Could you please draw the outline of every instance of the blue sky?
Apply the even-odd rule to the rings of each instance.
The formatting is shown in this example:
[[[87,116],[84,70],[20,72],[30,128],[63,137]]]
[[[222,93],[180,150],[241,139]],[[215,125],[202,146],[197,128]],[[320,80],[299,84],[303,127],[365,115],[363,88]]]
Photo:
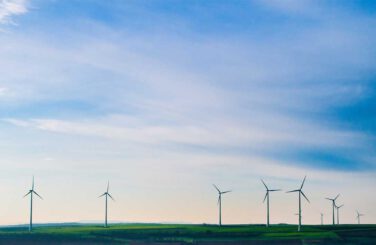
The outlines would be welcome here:
[[[49,212],[39,214],[40,222],[100,219],[101,202],[91,198],[109,179],[120,200],[114,207],[113,220],[152,222],[157,221],[216,222],[215,193],[212,189],[211,183],[237,190],[229,201],[228,213],[232,209],[239,210],[227,216],[228,223],[263,222],[264,213],[249,211],[264,209],[261,203],[263,191],[258,178],[264,178],[273,185],[293,186],[307,174],[316,202],[308,207],[307,222],[319,222],[319,212],[330,208],[322,197],[342,192],[348,208],[343,218],[352,223],[355,209],[363,209],[368,222],[375,222],[376,216],[370,208],[376,204],[376,199],[365,194],[375,185],[376,85],[376,30],[376,5],[374,1],[312,1],[308,0],[200,1],[114,1],[2,0],[0,6],[0,150],[2,157],[2,190],[15,192],[14,198],[3,204],[3,209],[11,209],[16,201],[19,206],[1,219],[6,223],[22,223],[25,215],[15,214],[27,204],[19,201],[16,194],[26,188],[33,173],[51,200],[38,204]],[[77,199],[65,208],[64,215],[56,215],[56,209],[64,202],[60,196],[54,196],[54,186]],[[295,217],[277,206],[276,218],[282,222],[295,222]],[[293,215],[295,202],[290,196],[280,195],[278,201],[290,207]],[[188,196],[195,199],[191,210],[184,205]],[[77,207],[90,206],[83,214]],[[56,181],[62,181],[68,185],[56,186]],[[84,191],[87,196],[82,196],[78,190]]]

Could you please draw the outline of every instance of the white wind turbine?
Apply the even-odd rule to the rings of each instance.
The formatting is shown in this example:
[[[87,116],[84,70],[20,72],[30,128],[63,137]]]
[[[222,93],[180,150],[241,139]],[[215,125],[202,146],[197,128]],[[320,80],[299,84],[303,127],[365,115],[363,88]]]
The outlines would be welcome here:
[[[218,192],[219,197],[218,197],[219,213],[219,224],[220,228],[222,224],[221,215],[221,210],[222,194],[223,194],[231,192],[231,190],[222,192],[217,186],[213,184],[213,185]]]
[[[299,216],[299,220],[298,231],[302,230],[301,229],[301,217],[302,219],[301,210],[301,196],[303,195],[304,198],[309,202],[308,198],[305,195],[302,190],[304,184],[306,179],[306,176],[305,176],[302,183],[300,188],[295,190],[288,191],[287,193],[296,192],[300,193],[299,194],[299,200],[298,198],[299,202],[299,210],[298,214]]]
[[[30,217],[29,230],[31,233],[32,229],[32,225],[33,211],[33,194],[37,195],[39,198],[43,200],[43,199],[34,189],[34,175],[32,178],[32,185],[31,189],[23,196],[26,197],[28,195],[30,195]]]
[[[110,197],[114,202],[114,198],[110,195],[109,190],[109,182],[108,180],[107,188],[106,192],[99,196],[98,198],[104,196],[105,196],[105,216],[104,227],[105,227],[109,226],[107,224],[108,204],[108,197]]]
[[[322,213],[320,213],[321,217],[321,225],[323,225],[323,218],[324,214]]]
[[[341,195],[339,194],[334,198],[325,198],[328,200],[332,201],[332,220],[334,226],[335,224],[335,203],[336,199]]]
[[[341,205],[339,206],[335,205],[335,206],[337,213],[337,225],[339,225],[339,209],[345,205]]]
[[[365,215],[363,214],[362,214],[357,211],[356,210],[357,214],[357,217],[356,217],[358,221],[358,224],[360,224],[360,217]]]
[[[269,192],[280,191],[282,190],[280,189],[269,189],[263,180],[261,179],[262,182],[266,189],[266,194],[263,200],[264,203],[266,199],[267,201],[267,224],[266,226],[268,227],[270,223],[269,222]]]

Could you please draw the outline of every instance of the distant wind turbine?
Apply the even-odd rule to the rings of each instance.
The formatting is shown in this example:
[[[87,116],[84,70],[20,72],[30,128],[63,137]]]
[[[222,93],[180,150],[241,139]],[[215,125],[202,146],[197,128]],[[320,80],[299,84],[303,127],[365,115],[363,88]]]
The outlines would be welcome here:
[[[356,210],[357,214],[357,217],[356,217],[358,221],[358,224],[360,224],[360,217],[365,215],[363,214],[362,214],[357,211]]]
[[[32,185],[31,189],[23,196],[26,197],[28,195],[30,195],[30,217],[29,230],[31,233],[32,229],[32,225],[33,211],[33,194],[37,195],[39,198],[43,200],[43,198],[35,191],[34,190],[34,175],[32,178]]]
[[[333,225],[335,225],[335,203],[336,199],[341,195],[339,193],[335,198],[331,199],[333,198],[325,198],[328,200],[332,201],[332,217]]]
[[[339,209],[345,205],[336,206],[338,205],[335,206],[337,213],[337,225],[339,225]]]
[[[322,213],[320,213],[321,217],[321,225],[323,225],[323,218],[324,214]]]
[[[107,219],[108,207],[107,202],[108,204],[108,197],[110,197],[114,202],[114,198],[110,195],[109,190],[109,182],[108,180],[107,188],[106,192],[99,196],[98,198],[104,196],[105,196],[105,218],[104,227],[107,227]]]
[[[267,201],[267,228],[269,225],[269,192],[277,191],[281,191],[281,189],[269,189],[263,180],[261,179],[262,182],[266,189],[266,194],[263,201],[264,203],[266,198]]]
[[[222,194],[228,193],[232,191],[231,190],[222,192],[220,190],[217,186],[213,184],[213,185],[218,192],[219,197],[218,197],[219,213],[219,224],[220,228],[222,224],[221,217],[221,208]]]
[[[302,219],[301,210],[301,196],[302,194],[304,198],[309,202],[308,198],[305,195],[302,190],[304,184],[306,179],[306,176],[305,176],[302,183],[300,188],[295,190],[288,191],[287,193],[296,192],[300,193],[299,194],[299,222],[298,231],[302,230],[301,229],[301,217]]]

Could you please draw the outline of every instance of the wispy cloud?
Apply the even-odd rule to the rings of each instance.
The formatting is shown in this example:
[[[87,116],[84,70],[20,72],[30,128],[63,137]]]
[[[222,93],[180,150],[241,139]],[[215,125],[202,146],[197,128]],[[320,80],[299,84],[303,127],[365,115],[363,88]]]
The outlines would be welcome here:
[[[4,87],[0,87],[0,96],[3,96],[6,92],[7,89]]]
[[[25,120],[10,118],[2,120],[17,126],[27,127],[46,131],[76,135],[97,136],[112,139],[116,139],[149,144],[170,143],[193,144],[199,146],[213,147],[218,146],[247,147],[256,147],[261,144],[264,147],[273,147],[287,145],[304,145],[312,147],[354,147],[367,140],[367,136],[354,132],[337,131],[332,128],[319,127],[314,124],[299,122],[294,122],[293,120],[278,118],[278,124],[266,123],[264,126],[255,124],[247,125],[242,125],[238,122],[234,121],[228,121],[224,118],[222,122],[212,121],[207,121],[200,124],[195,123],[189,124],[180,122],[179,124],[158,124],[151,125],[146,119],[141,117],[115,116],[110,117],[75,121],[51,119],[33,119]]]
[[[360,131],[347,128],[338,122],[325,118],[326,111],[331,108],[353,103],[369,93],[368,83],[359,79],[359,75],[366,76],[374,68],[375,52],[372,42],[367,41],[368,31],[361,28],[353,29],[340,25],[334,28],[330,25],[301,31],[294,39],[286,38],[247,41],[248,37],[225,38],[220,41],[210,36],[192,45],[193,36],[187,39],[170,34],[155,39],[144,33],[134,35],[98,25],[99,33],[82,35],[68,30],[69,36],[75,40],[74,45],[62,43],[60,39],[46,42],[43,34],[29,40],[15,34],[1,40],[8,47],[0,51],[5,59],[0,61],[5,86],[11,88],[12,96],[8,96],[6,103],[22,109],[25,103],[34,114],[25,119],[12,116],[8,121],[16,125],[52,132],[93,137],[97,137],[156,145],[169,143],[184,144],[212,148],[218,152],[224,147],[242,149],[299,151],[303,148],[341,150],[368,148],[370,144],[370,136]],[[99,112],[94,118],[64,119],[55,118],[62,109],[51,110],[52,115],[37,115],[43,112],[37,102],[50,103],[56,101],[81,101],[93,105]],[[21,73],[11,72],[18,67],[24,67]]]
[[[318,10],[320,5],[316,1],[308,0],[270,0],[266,1],[260,0],[256,0],[257,3],[265,7],[271,8],[285,13],[288,14],[297,14],[306,15],[310,13],[314,12]]]
[[[279,158],[272,155],[293,149],[298,152],[303,149],[320,149],[342,151],[357,151],[367,149],[368,136],[357,132],[338,130],[334,128],[319,127],[313,123],[294,121],[290,119],[273,117],[278,123],[266,123],[262,126],[256,122],[242,123],[223,118],[221,122],[206,120],[202,122],[166,122],[152,123],[146,118],[142,116],[133,117],[120,115],[114,115],[101,118],[81,120],[63,120],[42,118],[25,120],[10,118],[1,120],[13,125],[33,129],[60,134],[65,134],[75,137],[87,137],[111,140],[124,144],[150,148],[156,147],[163,151],[178,150],[191,158],[191,154],[197,153],[197,149],[204,149],[207,153],[225,156],[235,154],[257,155],[266,158]],[[293,156],[290,160],[280,159],[283,164],[296,164]],[[358,158],[358,154],[353,154],[353,157]]]
[[[24,14],[28,12],[28,5],[29,1],[27,0],[0,0],[0,24],[14,23],[12,19],[15,16]]]

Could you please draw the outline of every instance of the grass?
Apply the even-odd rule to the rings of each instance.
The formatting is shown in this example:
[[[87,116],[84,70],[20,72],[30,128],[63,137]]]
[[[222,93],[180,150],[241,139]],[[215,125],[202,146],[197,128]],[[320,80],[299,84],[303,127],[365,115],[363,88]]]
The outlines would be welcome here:
[[[0,228],[0,244],[94,244],[102,244],[106,243],[121,244],[168,243],[189,244],[298,244],[376,244],[376,225],[304,226],[301,232],[297,232],[297,227],[294,225],[276,225],[268,228],[260,225],[235,225],[219,227],[212,225],[191,225],[141,224],[120,224],[112,225],[108,228],[104,228],[98,225],[78,225],[60,226],[59,225],[38,227],[34,228],[32,233],[28,232],[26,228],[15,227],[13,228]]]

